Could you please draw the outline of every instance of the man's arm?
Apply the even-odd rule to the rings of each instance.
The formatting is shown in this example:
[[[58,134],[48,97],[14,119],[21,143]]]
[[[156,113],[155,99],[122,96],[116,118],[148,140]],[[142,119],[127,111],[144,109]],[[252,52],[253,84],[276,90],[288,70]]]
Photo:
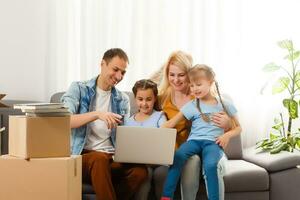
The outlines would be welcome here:
[[[71,128],[78,128],[91,122],[95,120],[99,119],[105,122],[107,125],[109,129],[113,128],[117,126],[117,124],[121,123],[122,116],[119,115],[114,113],[109,112],[105,112],[94,111],[90,112],[81,114],[75,114],[71,115],[71,119],[70,124],[71,124]]]
[[[64,104],[69,110],[72,113],[70,121],[71,128],[78,128],[91,122],[98,119],[105,121],[109,129],[115,127],[117,123],[120,123],[121,116],[120,115],[109,112],[103,112],[95,111],[79,114],[78,115],[78,111],[80,103],[80,93],[81,95],[79,82],[73,82],[66,93],[63,96],[61,100]]]

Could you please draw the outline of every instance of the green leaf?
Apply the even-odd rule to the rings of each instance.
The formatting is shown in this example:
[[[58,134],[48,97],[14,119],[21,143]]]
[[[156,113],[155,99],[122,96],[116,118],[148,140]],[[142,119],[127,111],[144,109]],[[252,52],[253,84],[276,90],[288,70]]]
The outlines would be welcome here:
[[[263,148],[263,149],[267,147],[273,146],[273,143],[275,142],[271,141],[268,137],[267,139],[265,139],[256,143],[256,148]]]
[[[279,66],[274,63],[269,63],[267,64],[263,67],[263,71],[266,72],[272,72],[276,71],[280,69],[280,66]]]
[[[300,51],[296,51],[296,52],[291,53],[288,55],[283,58],[290,60],[291,61],[292,61],[297,59],[300,55]]]
[[[273,148],[270,152],[271,154],[275,154],[278,153],[283,150],[287,148],[288,146],[289,145],[285,142],[283,142]]]
[[[290,82],[290,79],[287,77],[281,77],[281,79],[280,77],[274,85],[273,84],[272,90],[272,94],[275,94],[283,92],[286,88],[287,89],[288,86]]]
[[[265,142],[261,145],[262,148],[266,148],[271,147],[274,145],[274,141],[269,140]]]
[[[256,144],[256,148],[258,148],[262,147],[262,145],[270,139],[266,138],[262,140],[257,142]]]
[[[299,90],[300,88],[300,71],[297,71],[295,77],[295,84]]]
[[[272,146],[268,146],[264,147],[260,147],[265,151],[269,151],[272,150]]]
[[[280,130],[283,125],[282,123],[279,123],[274,125],[273,124],[272,128],[278,131]],[[272,133],[270,133],[270,137],[272,137]]]
[[[297,51],[293,53],[293,60],[294,60],[298,59],[300,55],[300,51]]]
[[[290,51],[293,50],[293,42],[290,40],[283,40],[278,42],[278,46],[281,48],[286,49]]]
[[[261,140],[256,143],[256,146],[258,144],[269,140],[269,138],[264,138],[266,139]]]
[[[300,138],[296,138],[296,143],[298,147],[299,149],[300,147]]]
[[[296,119],[298,116],[298,104],[295,100],[289,99],[284,99],[283,102],[284,107],[286,107],[288,109],[289,115],[292,119]]]
[[[270,140],[272,141],[278,138],[280,136],[272,133],[270,133],[270,134]],[[273,128],[273,127],[272,126],[272,128]]]

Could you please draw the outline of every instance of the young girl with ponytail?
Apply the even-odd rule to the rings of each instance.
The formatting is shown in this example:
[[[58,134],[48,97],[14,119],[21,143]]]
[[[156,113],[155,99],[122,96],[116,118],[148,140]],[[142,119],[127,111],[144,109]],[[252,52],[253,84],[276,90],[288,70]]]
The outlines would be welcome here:
[[[217,83],[215,79],[215,75],[212,69],[205,65],[196,65],[189,70],[188,74],[190,81],[190,89],[192,94],[195,98],[182,107],[177,115],[162,125],[164,127],[173,128],[181,119],[186,119],[192,122],[191,132],[186,142],[181,145],[176,151],[174,157],[174,163],[170,166],[164,188],[162,200],[172,200],[181,171],[186,161],[192,156],[196,154],[200,156],[202,160],[203,170],[203,174],[206,186],[208,198],[210,200],[220,200],[224,199],[224,187],[223,185],[224,163],[227,159],[224,153],[224,149],[231,138],[241,133],[241,128],[236,115],[237,111],[235,107],[230,103],[224,101],[221,97]],[[233,125],[231,129],[226,132],[211,121],[212,114],[223,111],[232,118]],[[217,95],[215,95],[214,89],[215,87]]]

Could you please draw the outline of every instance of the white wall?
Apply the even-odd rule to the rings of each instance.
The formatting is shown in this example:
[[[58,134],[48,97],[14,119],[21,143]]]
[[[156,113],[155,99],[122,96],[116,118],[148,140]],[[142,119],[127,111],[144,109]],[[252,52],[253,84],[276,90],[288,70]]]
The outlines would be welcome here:
[[[45,67],[47,51],[47,29],[48,25],[47,12],[47,0],[0,0],[0,93],[4,93],[8,95],[4,99],[28,100],[48,101],[48,96],[45,90]]]

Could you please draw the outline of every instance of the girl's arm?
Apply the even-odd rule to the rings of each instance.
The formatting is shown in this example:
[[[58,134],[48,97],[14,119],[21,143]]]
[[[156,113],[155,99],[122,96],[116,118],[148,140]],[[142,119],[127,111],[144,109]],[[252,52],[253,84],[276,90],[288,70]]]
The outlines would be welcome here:
[[[177,124],[177,123],[185,118],[183,114],[180,112],[178,112],[174,117],[167,121],[163,123],[161,127],[164,128],[174,128]]]
[[[232,127],[229,131],[225,132],[222,136],[220,136],[216,139],[216,143],[220,145],[221,147],[225,149],[229,142],[229,141],[231,138],[240,134],[242,130],[239,122],[237,116],[233,116],[232,119]]]

